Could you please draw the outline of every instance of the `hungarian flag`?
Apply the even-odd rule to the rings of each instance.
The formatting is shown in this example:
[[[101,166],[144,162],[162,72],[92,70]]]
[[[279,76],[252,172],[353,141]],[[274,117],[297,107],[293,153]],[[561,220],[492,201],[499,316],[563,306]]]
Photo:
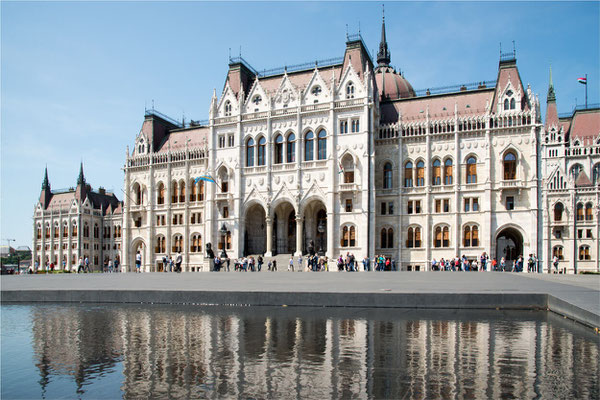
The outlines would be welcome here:
[[[215,183],[217,182],[209,175],[203,175],[194,179],[194,183],[196,184],[200,181],[205,181]]]
[[[583,77],[579,77],[581,78],[578,78],[578,82],[582,84],[587,85],[587,78]]]

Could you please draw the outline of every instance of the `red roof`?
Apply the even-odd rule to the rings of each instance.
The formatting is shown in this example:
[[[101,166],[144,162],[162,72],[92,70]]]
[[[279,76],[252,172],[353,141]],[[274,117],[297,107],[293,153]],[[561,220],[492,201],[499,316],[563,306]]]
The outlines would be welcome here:
[[[161,143],[157,152],[166,152],[170,150],[172,151],[185,149],[187,143],[188,148],[194,148],[207,146],[208,142],[208,135],[211,128],[205,126],[187,129],[171,131]]]
[[[571,137],[584,139],[589,138],[596,138],[600,133],[600,109],[596,109],[592,110],[576,111],[572,120],[570,133]]]

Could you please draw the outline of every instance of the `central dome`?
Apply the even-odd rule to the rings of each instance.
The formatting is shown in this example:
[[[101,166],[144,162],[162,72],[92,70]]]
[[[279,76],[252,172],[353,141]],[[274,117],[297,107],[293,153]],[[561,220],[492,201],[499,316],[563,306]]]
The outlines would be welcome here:
[[[408,98],[417,96],[411,84],[400,74],[395,71],[392,67],[379,65],[375,70],[375,78],[378,90],[379,98],[381,100],[391,100],[403,98]]]

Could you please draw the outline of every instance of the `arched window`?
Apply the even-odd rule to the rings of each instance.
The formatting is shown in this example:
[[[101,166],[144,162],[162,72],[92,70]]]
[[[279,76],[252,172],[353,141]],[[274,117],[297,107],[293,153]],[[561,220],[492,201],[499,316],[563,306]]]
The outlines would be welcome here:
[[[387,230],[386,228],[382,228],[380,232],[380,247],[383,248],[388,248],[387,237]]]
[[[420,227],[416,227],[414,230],[414,246],[415,248],[419,248],[422,246],[421,243],[421,231]]]
[[[68,231],[69,231],[68,227],[68,223],[65,221],[63,224],[63,238],[67,238],[68,236]],[[38,239],[40,238],[38,233]]]
[[[50,227],[49,223],[46,223],[45,226],[44,234],[45,238],[50,238]]]
[[[287,138],[286,153],[286,162],[289,163],[295,162],[295,135],[294,133],[290,133]]]
[[[307,161],[312,161],[314,158],[314,135],[312,131],[308,131],[305,136],[305,141],[304,145],[305,149],[304,154],[304,160]]]
[[[190,191],[190,201],[197,201],[197,185],[194,178],[192,178],[189,183]]]
[[[575,164],[571,169],[571,175],[573,180],[576,180],[578,177],[583,168],[581,165],[582,164]]]
[[[478,237],[478,228],[477,226],[473,226],[472,229],[472,243],[471,241],[472,247],[477,247],[479,246]]]
[[[347,226],[343,226],[342,229],[341,241],[340,242],[341,247],[348,247],[349,241],[349,227]]]
[[[421,187],[419,186],[424,186],[425,180],[425,166],[423,161],[422,160],[417,163],[416,173],[417,171],[416,186]]]
[[[186,201],[186,188],[185,183],[184,181],[180,181],[179,184],[179,202],[183,203],[184,202]]]
[[[85,221],[83,228],[83,235],[86,239],[87,238],[90,236],[89,227],[88,223],[86,222]]]
[[[442,233],[443,233],[443,237],[442,246],[445,247],[445,248],[450,246],[449,235],[449,229],[448,227],[444,227]]]
[[[165,187],[163,183],[161,181],[158,186],[158,193],[157,200],[157,204],[161,205],[164,204],[165,198]]]
[[[253,138],[249,138],[246,143],[246,166],[249,167],[253,167],[254,165],[254,159],[255,143]]]
[[[225,103],[225,116],[231,116],[232,110],[232,106],[230,101],[228,99]]]
[[[516,108],[516,102],[514,98],[513,97],[510,101],[510,109],[513,110]]]
[[[592,203],[587,202],[585,208],[585,219],[586,221],[590,221],[593,220],[593,210]]]
[[[72,222],[71,236],[73,237],[77,237],[78,232],[77,231],[77,222],[75,221]]]
[[[173,181],[171,187],[171,202],[173,203],[177,203],[178,199],[178,193],[177,188],[178,190],[178,185],[176,181]]]
[[[283,136],[279,134],[280,135],[277,135],[274,141],[274,158],[273,163],[276,164],[281,164],[283,161]]]
[[[318,141],[317,145],[318,149],[318,160],[325,160],[326,158],[326,137],[327,135],[325,130],[321,129],[318,133]]]
[[[444,184],[447,185],[451,185],[453,182],[453,164],[452,159],[447,159],[444,163]]]
[[[200,181],[199,184],[198,201],[204,201],[204,181]]]
[[[553,247],[552,256],[553,258],[556,257],[560,260],[564,260],[563,249],[563,247],[561,246],[555,246]]]
[[[349,244],[350,242],[350,247],[355,247],[356,243],[356,231],[355,226],[351,225],[349,231],[350,237]]]
[[[394,235],[393,228],[388,228],[387,233],[387,240],[388,248],[393,248],[394,246],[394,242],[393,237]]]
[[[94,224],[94,238],[99,238],[99,228],[98,224]]]
[[[166,252],[166,241],[164,236],[160,235],[156,237],[155,253],[160,254],[162,254]]]
[[[179,253],[183,252],[183,239],[182,235],[178,234],[177,234],[173,236],[172,248],[172,252],[175,253]]]
[[[583,203],[578,203],[576,207],[576,217],[577,221],[583,221],[584,219],[584,208]]]
[[[436,227],[434,237],[434,247],[438,248],[442,247],[442,228],[440,227]]]
[[[594,185],[600,184],[600,163],[598,163],[594,165],[592,173],[593,183]]]
[[[228,193],[228,176],[227,169],[223,166],[219,171],[219,177],[220,181],[221,193]]]
[[[193,234],[191,238],[190,247],[190,252],[193,253],[198,253],[202,251],[202,242],[201,235],[199,234]]]
[[[60,231],[58,222],[55,222],[54,225],[54,232],[53,237],[55,238],[59,238],[59,232],[60,234],[59,229]]]
[[[383,188],[386,189],[391,189],[393,185],[393,179],[392,181],[393,176],[392,171],[392,164],[388,162],[384,164],[383,173]]]
[[[509,101],[510,100],[506,99],[504,101],[504,110],[509,110]]]
[[[439,159],[435,159],[433,163],[432,168],[433,168],[432,173],[432,185],[441,185],[441,163]]]
[[[350,99],[354,98],[355,90],[353,82],[349,81],[346,87],[346,99]]]
[[[404,173],[404,187],[413,187],[413,163],[409,161],[405,164]]]
[[[562,221],[562,217],[564,209],[563,203],[559,202],[555,204],[554,209],[554,221]]]
[[[356,245],[356,229],[354,225],[343,225],[342,228],[340,243],[341,247],[355,247]]]
[[[590,247],[586,245],[583,245],[579,247],[579,260],[589,260],[591,259],[590,254]]]
[[[464,227],[463,236],[463,247],[470,247],[471,245],[471,228],[470,226],[466,226]]]
[[[135,205],[141,205],[142,203],[142,198],[141,189],[140,185],[136,182],[133,186],[133,192],[135,203]]]
[[[265,137],[261,136],[258,141],[257,156],[257,165],[260,166],[264,166],[266,163],[265,155],[266,153],[265,149],[266,147],[266,141]]]
[[[516,155],[512,152],[507,152],[503,158],[504,176],[504,180],[512,180],[516,179]]]
[[[469,184],[477,183],[477,161],[475,157],[472,156],[467,159],[467,179],[466,183]]]
[[[464,228],[463,235],[463,247],[478,247],[479,244],[478,239],[478,229],[477,225],[471,226],[466,225]]]
[[[343,175],[344,177],[343,179],[344,183],[354,183],[354,164],[352,156],[350,154],[346,154],[342,160]]]
[[[413,228],[409,227],[407,233],[406,247],[408,248],[412,248],[415,247],[414,244],[414,232]]]

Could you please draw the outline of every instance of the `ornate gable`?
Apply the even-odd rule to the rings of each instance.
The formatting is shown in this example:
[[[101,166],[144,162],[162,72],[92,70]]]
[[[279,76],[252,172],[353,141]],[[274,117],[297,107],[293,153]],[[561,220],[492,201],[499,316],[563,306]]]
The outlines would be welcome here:
[[[336,99],[348,99],[353,98],[362,97],[366,95],[366,89],[357,73],[353,67],[351,63],[347,68],[343,74],[337,89],[336,92]]]
[[[217,107],[218,116],[222,117],[234,115],[239,113],[239,105],[236,97],[233,91],[230,86],[228,80],[227,82]]]
[[[303,103],[308,105],[309,104],[320,103],[330,101],[330,91],[328,88],[327,84],[317,69],[315,68],[314,72],[303,94]]]
[[[298,93],[296,89],[291,82],[286,74],[284,74],[281,83],[274,96],[273,101],[276,108],[289,107],[295,107],[299,105]]]
[[[244,112],[249,113],[267,111],[270,109],[270,97],[267,95],[258,78],[254,82],[246,100],[244,106]]]

